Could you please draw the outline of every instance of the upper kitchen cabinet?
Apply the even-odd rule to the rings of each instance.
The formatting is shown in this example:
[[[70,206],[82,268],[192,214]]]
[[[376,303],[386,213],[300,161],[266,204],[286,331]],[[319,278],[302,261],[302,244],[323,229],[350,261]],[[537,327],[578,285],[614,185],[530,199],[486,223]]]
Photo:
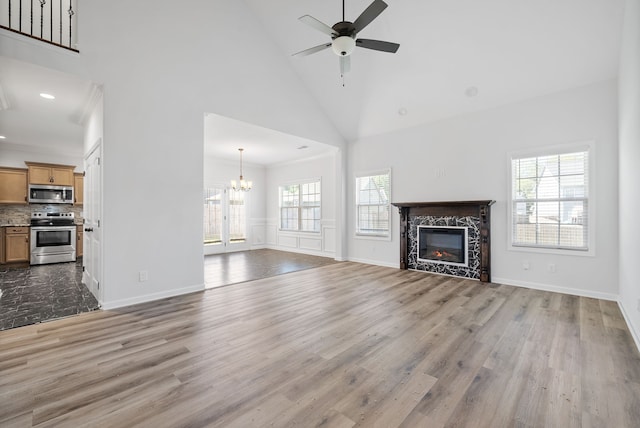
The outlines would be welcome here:
[[[28,166],[29,184],[59,185],[64,186],[74,186],[74,166],[50,164],[43,163],[25,162]]]
[[[83,205],[83,187],[84,173],[74,173],[74,205]]]
[[[27,169],[10,168],[2,167],[0,170],[0,203],[7,204],[27,204],[27,194],[28,190],[27,179]]]

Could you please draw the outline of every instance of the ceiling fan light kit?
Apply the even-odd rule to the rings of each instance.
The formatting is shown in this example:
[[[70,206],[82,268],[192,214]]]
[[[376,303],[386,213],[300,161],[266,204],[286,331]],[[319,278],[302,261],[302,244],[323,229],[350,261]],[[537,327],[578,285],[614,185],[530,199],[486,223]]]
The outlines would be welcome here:
[[[332,48],[335,54],[339,56],[347,56],[351,54],[355,48],[357,42],[352,37],[348,36],[339,36],[333,40],[332,44]]]
[[[343,12],[342,21],[335,24],[332,28],[308,14],[299,18],[300,21],[330,36],[332,40],[332,43],[327,43],[310,48],[294,54],[294,56],[306,56],[326,49],[331,47],[335,54],[340,57],[340,66],[341,74],[343,75],[350,70],[350,62],[348,57],[356,47],[360,47],[385,52],[396,53],[400,45],[396,43],[367,39],[357,39],[357,34],[373,21],[388,6],[383,0],[374,0],[353,23],[345,20],[345,2],[343,1]]]

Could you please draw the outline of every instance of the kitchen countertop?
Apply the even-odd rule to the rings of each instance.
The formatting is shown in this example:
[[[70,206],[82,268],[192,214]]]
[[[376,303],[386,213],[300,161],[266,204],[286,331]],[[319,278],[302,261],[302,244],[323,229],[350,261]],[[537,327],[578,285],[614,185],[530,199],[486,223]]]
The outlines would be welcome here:
[[[31,225],[28,223],[0,223],[0,227],[28,227]]]

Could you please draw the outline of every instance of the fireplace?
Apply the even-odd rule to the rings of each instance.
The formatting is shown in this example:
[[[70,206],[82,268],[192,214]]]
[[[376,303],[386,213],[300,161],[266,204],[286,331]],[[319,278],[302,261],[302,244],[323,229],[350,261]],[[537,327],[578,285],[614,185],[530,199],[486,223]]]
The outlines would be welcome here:
[[[400,210],[400,268],[479,280],[483,282],[491,282],[490,221],[490,210],[493,200],[468,201],[419,202],[393,203]]]
[[[417,242],[418,250],[417,261],[443,264],[447,265],[468,267],[468,227],[442,226],[423,226],[421,225],[417,227]]]

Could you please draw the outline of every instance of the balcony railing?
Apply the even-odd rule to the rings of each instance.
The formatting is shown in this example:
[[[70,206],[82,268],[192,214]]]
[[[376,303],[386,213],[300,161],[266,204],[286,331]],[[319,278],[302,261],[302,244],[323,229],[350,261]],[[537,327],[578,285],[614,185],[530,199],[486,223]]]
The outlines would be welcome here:
[[[0,0],[0,28],[76,52],[78,52],[77,45],[77,0]]]

